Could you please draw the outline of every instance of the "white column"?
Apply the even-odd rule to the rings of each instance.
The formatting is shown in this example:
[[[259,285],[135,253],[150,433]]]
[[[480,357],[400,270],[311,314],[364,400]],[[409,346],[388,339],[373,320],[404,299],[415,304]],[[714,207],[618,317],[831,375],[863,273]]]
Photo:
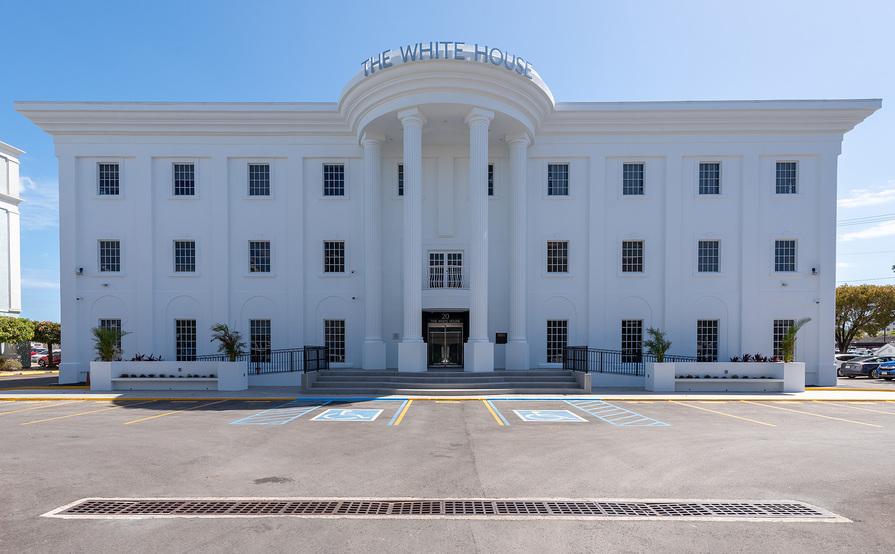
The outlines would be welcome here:
[[[398,349],[399,358],[398,367],[399,371],[425,371],[427,367],[426,358],[426,346],[421,337],[422,281],[421,223],[422,213],[422,128],[426,120],[418,108],[411,108],[397,113],[403,127],[403,143],[404,185],[403,208],[403,252],[404,326],[402,339]]]
[[[511,192],[510,229],[510,302],[509,339],[506,349],[506,370],[526,370],[530,368],[530,352],[526,334],[527,316],[527,285],[526,281],[527,261],[526,251],[527,245],[527,149],[531,142],[526,132],[517,135],[507,136],[506,141],[509,147]]]
[[[488,130],[495,113],[479,108],[473,108],[467,116],[465,120],[469,128],[469,174],[471,227],[469,275],[470,301],[470,332],[464,355],[464,366],[467,371],[494,371],[494,349],[488,335],[488,227],[487,169],[488,165]]]
[[[382,309],[381,262],[381,146],[384,136],[365,132],[362,139],[364,162],[364,289],[365,333],[363,352],[363,368],[377,370],[386,369],[386,348],[382,337],[381,320]]]

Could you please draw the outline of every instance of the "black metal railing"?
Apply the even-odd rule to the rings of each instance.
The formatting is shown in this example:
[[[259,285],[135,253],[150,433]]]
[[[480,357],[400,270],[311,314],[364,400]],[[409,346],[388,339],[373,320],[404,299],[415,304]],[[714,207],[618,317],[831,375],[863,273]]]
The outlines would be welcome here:
[[[238,356],[235,361],[246,363],[249,374],[264,374],[294,372],[309,372],[329,369],[329,357],[328,348],[324,346],[306,346],[301,348],[276,349],[265,352],[255,352]],[[196,356],[196,361],[229,361],[228,357],[224,353]]]
[[[563,351],[563,369],[587,373],[605,373],[640,376],[644,375],[644,369],[645,363],[656,362],[656,357],[646,352],[601,349],[584,346],[566,346]],[[697,362],[696,356],[665,355],[664,362]]]

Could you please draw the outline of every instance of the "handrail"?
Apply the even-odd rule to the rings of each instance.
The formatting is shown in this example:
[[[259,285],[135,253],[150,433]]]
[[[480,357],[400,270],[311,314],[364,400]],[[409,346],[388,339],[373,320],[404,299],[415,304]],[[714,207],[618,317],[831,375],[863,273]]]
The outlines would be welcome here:
[[[248,372],[252,374],[261,374],[294,372],[299,371],[304,373],[329,369],[329,355],[328,348],[324,346],[317,346],[308,345],[298,348],[273,349],[265,351],[257,351],[240,355],[233,361],[246,363]],[[208,354],[195,357],[197,361],[229,361],[229,357],[224,354]]]
[[[568,346],[563,349],[563,369],[587,373],[604,373],[640,376],[644,375],[645,363],[656,363],[656,357],[650,353],[634,350],[612,350],[596,348],[585,346]],[[693,362],[698,361],[695,356],[673,355],[664,355],[664,361],[671,362]]]

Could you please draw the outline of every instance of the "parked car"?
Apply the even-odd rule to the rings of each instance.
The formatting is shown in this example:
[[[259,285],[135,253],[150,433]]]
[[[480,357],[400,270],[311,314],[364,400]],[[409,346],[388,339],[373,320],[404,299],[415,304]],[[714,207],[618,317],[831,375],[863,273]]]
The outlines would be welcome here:
[[[47,350],[42,348],[35,348],[30,351],[30,355],[31,365],[36,365],[39,363],[39,359],[47,354]]]
[[[881,357],[872,357],[856,361],[850,361],[845,363],[840,370],[842,376],[852,378],[859,376],[865,376],[869,378],[878,378],[878,369],[880,364],[884,362],[895,361],[895,356],[883,356]]]
[[[835,356],[835,361],[834,363],[837,370],[837,375],[841,376],[841,372],[840,374],[839,371],[844,363],[850,361],[854,361],[861,356],[857,354],[853,353],[848,353],[844,354],[838,353]]]
[[[53,351],[53,364],[58,366],[61,362],[61,351]],[[38,358],[37,362],[40,367],[47,367],[48,357],[45,353],[44,355]]]
[[[877,370],[878,378],[888,381],[895,379],[895,361],[887,361],[880,364]]]

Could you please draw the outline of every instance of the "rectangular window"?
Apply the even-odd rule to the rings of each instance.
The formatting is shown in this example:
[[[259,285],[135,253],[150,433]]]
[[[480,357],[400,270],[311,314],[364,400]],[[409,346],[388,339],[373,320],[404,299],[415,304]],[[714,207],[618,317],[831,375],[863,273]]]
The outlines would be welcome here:
[[[404,195],[404,164],[398,164],[397,169],[397,193],[399,197]]]
[[[796,194],[798,181],[798,163],[793,161],[787,162],[776,162],[776,194]]]
[[[345,245],[344,241],[324,241],[324,257],[323,264],[325,273],[345,273]]]
[[[323,194],[328,197],[339,196],[345,196],[345,173],[343,164],[323,164]]]
[[[494,164],[488,164],[487,176],[488,196],[494,196]]]
[[[720,242],[717,240],[698,240],[698,272],[703,273],[714,273],[719,272],[719,256]]]
[[[429,288],[462,288],[463,284],[462,264],[462,252],[429,252],[429,275],[428,284]]]
[[[700,195],[720,195],[720,178],[721,164],[717,162],[701,162],[699,165],[699,186],[698,190]]]
[[[547,273],[568,273],[568,241],[547,241]]]
[[[101,240],[98,242],[99,256],[99,272],[120,272],[121,268],[121,252],[119,240]]]
[[[252,362],[269,362],[271,359],[271,323],[269,319],[252,319],[249,321],[250,333],[250,354]]]
[[[117,330],[119,334],[116,347],[119,354],[121,353],[121,335],[122,327],[120,319],[100,319],[98,326],[103,329],[112,329]]]
[[[623,363],[638,363],[642,362],[643,341],[643,324],[642,320],[622,320],[621,325],[621,358]]]
[[[174,271],[178,273],[185,272],[196,272],[196,248],[195,241],[177,240],[174,243]]]
[[[644,245],[643,241],[622,241],[622,253],[621,268],[623,273],[639,273],[643,272],[643,255]]]
[[[627,196],[630,195],[644,195],[644,163],[623,163],[623,187],[622,194]]]
[[[547,363],[563,363],[563,353],[568,341],[568,320],[547,320]]]
[[[794,320],[786,319],[788,320],[774,320],[773,325],[773,356],[781,359],[783,354],[782,350],[783,340],[786,334],[789,330],[795,324]]]
[[[270,241],[249,241],[249,273],[269,273],[271,270],[271,250]]]
[[[266,163],[253,163],[248,165],[248,196],[270,196],[270,166]]]
[[[565,163],[560,164],[548,164],[548,196],[569,196],[569,165]]]
[[[174,196],[195,196],[195,167],[193,163],[173,163],[173,192]]]
[[[196,325],[196,320],[192,319],[176,319],[175,324],[176,361],[193,361],[196,357],[196,344],[197,340]]]
[[[344,363],[346,359],[345,354],[345,320],[324,320],[324,325],[325,345],[328,349],[330,362],[340,363]]]
[[[775,272],[795,272],[797,269],[796,244],[796,240],[775,240],[775,253],[774,264]]]
[[[98,195],[107,195],[112,196],[120,194],[120,175],[118,163],[98,163]]]
[[[697,360],[701,362],[716,362],[718,359],[718,334],[719,324],[718,320],[698,320],[697,323],[696,343]]]

